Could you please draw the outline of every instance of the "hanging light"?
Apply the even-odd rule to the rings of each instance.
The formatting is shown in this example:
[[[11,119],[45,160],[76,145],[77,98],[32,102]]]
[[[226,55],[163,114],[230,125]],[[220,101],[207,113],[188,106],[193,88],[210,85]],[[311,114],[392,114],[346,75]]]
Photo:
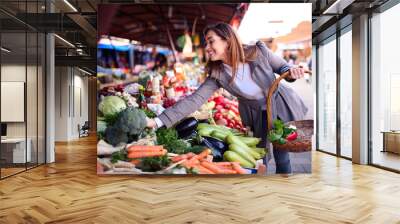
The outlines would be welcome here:
[[[185,42],[182,52],[185,57],[192,57],[193,52],[192,47],[193,49],[192,45],[193,47],[192,41],[190,36],[187,31],[184,36],[185,38]]]
[[[173,12],[173,7],[171,6],[169,6],[168,11],[168,18],[172,18]]]
[[[60,36],[56,34],[53,35],[63,42],[71,47],[75,48],[75,45],[65,39]]]
[[[6,48],[2,47],[0,48],[2,52],[3,51],[7,53],[10,53],[12,51]]]
[[[63,0],[65,4],[67,4],[74,12],[78,12],[78,10],[67,0]]]

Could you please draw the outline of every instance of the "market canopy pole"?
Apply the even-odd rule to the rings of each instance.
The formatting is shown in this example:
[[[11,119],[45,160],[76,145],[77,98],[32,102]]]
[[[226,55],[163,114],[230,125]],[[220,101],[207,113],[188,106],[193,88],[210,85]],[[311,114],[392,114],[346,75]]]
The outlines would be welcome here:
[[[180,59],[176,57],[176,51],[174,43],[172,39],[172,38],[168,25],[166,25],[166,28],[168,37],[173,53],[174,58],[176,62],[181,62],[178,60]]]

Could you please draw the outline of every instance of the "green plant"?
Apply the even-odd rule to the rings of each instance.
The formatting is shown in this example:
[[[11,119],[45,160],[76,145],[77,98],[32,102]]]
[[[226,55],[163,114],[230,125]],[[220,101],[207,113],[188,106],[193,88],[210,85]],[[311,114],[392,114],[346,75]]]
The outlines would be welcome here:
[[[111,155],[111,161],[112,163],[116,163],[120,160],[121,161],[128,161],[129,159],[127,157],[127,152],[124,150],[119,150],[121,151],[113,152]]]
[[[148,172],[152,172],[161,170],[169,166],[171,162],[167,155],[163,155],[165,156],[153,157],[148,157],[141,159],[140,167],[142,171]]]

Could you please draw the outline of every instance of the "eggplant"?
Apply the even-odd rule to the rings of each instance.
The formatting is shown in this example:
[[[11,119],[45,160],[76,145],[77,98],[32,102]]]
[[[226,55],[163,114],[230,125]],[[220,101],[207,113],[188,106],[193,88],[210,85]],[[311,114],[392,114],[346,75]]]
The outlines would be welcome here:
[[[213,154],[213,160],[214,162],[218,162],[223,160],[223,156],[224,152],[228,150],[228,145],[225,143],[224,142],[212,137],[206,137],[208,136],[204,137],[203,136],[203,140],[201,144],[211,149]]]
[[[208,119],[202,119],[197,121],[200,123],[205,123],[209,124],[210,123]]]
[[[178,134],[178,137],[181,138],[186,138],[193,135],[197,128],[198,122],[195,118],[191,117],[185,119],[176,125],[175,128]]]

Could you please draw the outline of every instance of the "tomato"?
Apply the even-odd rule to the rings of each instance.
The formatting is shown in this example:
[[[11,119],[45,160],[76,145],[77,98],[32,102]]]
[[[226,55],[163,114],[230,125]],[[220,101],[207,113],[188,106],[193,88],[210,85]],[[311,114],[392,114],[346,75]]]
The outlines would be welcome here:
[[[218,120],[222,118],[222,114],[219,112],[217,112],[216,114],[215,112],[214,119]]]
[[[233,107],[231,107],[230,110],[237,115],[239,115],[239,110],[237,108]]]
[[[223,104],[224,100],[224,97],[223,96],[219,96],[214,99],[214,100],[216,103],[216,104],[220,105],[218,104]]]
[[[227,120],[222,118],[220,120],[219,118],[216,122],[216,124],[224,126],[228,125],[227,124]]]

